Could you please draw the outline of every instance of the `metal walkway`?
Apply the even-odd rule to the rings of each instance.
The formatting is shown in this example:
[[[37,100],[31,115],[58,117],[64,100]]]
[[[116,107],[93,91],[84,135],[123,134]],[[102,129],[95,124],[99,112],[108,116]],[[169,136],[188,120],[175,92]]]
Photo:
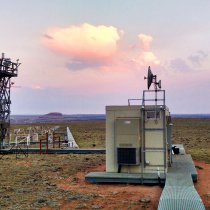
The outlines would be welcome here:
[[[79,149],[73,148],[67,149],[51,148],[52,149],[48,149],[48,154],[105,154],[105,149],[95,148],[87,148]],[[21,148],[22,152],[33,153],[39,154],[40,153],[40,149],[38,148]],[[0,154],[8,154],[9,151],[9,154],[16,154],[16,149],[14,148],[9,150],[8,149],[4,149],[0,150]],[[42,150],[45,151],[45,149]]]
[[[166,181],[165,186],[161,195],[158,207],[158,210],[205,210],[205,208],[199,195],[194,187],[191,174],[189,173],[183,173],[177,172],[179,173],[168,173],[166,177]]]
[[[187,154],[183,155],[172,155],[172,166],[168,168],[168,174],[185,173],[190,173],[193,181],[197,181],[198,177],[198,174],[193,161],[191,155]]]

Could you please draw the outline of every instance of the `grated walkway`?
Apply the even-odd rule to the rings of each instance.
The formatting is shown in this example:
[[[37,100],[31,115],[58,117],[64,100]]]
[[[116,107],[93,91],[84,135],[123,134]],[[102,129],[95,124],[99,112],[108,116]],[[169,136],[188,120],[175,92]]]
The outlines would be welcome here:
[[[194,187],[191,174],[186,172],[180,173],[181,172],[173,173],[175,172],[171,173],[166,174],[166,181],[165,186],[161,195],[158,207],[158,210],[205,210],[205,208],[199,195]]]
[[[187,154],[183,155],[173,155],[172,158],[172,167],[169,167],[168,170],[168,174],[175,173],[173,174],[180,173],[190,173],[192,177],[193,181],[197,181],[197,175],[198,177],[197,171],[196,169],[193,161],[191,155]]]

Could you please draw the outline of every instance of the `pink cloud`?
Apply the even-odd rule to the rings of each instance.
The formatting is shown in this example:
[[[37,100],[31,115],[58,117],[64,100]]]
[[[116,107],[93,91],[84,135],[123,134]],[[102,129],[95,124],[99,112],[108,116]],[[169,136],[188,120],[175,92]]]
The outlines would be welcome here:
[[[151,49],[151,42],[153,41],[153,37],[151,35],[147,35],[142,33],[138,35],[138,39],[139,38],[143,48],[143,52],[140,55],[138,59],[141,64],[144,65],[146,64],[151,65],[156,65],[160,64],[160,62],[158,58],[156,56],[151,50],[150,47]]]
[[[73,26],[62,28],[56,27],[58,28],[50,28],[45,35],[43,39],[44,44],[50,49],[57,52],[64,54],[72,58],[77,59],[83,59],[85,60],[89,59],[94,60],[111,58],[117,52],[118,48],[118,41],[120,40],[120,36],[121,32],[116,28],[112,26],[106,26],[102,25],[96,26],[86,23],[78,26],[73,25]]]
[[[72,71],[78,71],[86,69],[88,71],[92,70],[114,72],[115,71],[119,72],[140,71],[144,68],[150,65],[159,65],[160,61],[151,49],[151,46],[153,38],[152,36],[141,33],[137,36],[138,38],[138,42],[131,45],[126,49],[123,46],[121,40],[124,34],[124,32],[116,27],[112,26],[107,26],[103,25],[95,26],[88,23],[85,23],[77,26],[75,25],[63,28],[50,28],[47,33],[43,37],[43,42],[46,47],[62,55],[67,55],[67,60],[65,64],[66,68]]]
[[[141,56],[140,55],[142,62],[143,60],[143,63],[153,64],[157,65],[161,63],[160,62],[159,59],[155,56],[153,52],[149,51],[145,52],[143,52]]]
[[[138,37],[140,40],[144,51],[149,51],[150,49],[151,43],[153,39],[152,36],[144,34],[143,35],[142,33],[138,35]]]

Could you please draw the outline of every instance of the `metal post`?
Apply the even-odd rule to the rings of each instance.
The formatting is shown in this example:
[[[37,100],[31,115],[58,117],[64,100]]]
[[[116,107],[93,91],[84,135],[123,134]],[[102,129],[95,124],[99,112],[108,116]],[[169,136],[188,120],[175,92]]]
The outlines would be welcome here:
[[[165,105],[162,111],[163,113],[163,138],[164,152],[164,175],[166,178],[167,163],[166,157],[167,151],[166,152],[167,148],[166,143],[167,145],[166,136],[166,118],[165,120],[166,116],[166,112]]]
[[[48,138],[49,136],[47,131],[46,136],[46,154],[48,154]]]
[[[40,138],[40,156],[42,153],[42,140]]]
[[[171,167],[172,161],[172,128],[173,124],[171,122],[167,127],[167,139],[168,145],[169,149],[168,147],[169,153],[169,164]]]
[[[59,149],[60,147],[60,135],[59,137]]]
[[[53,131],[53,148],[55,148],[55,133]]]
[[[155,90],[155,119],[157,122],[157,87]]]
[[[145,156],[145,110],[143,106],[141,109],[141,127],[140,131],[141,135],[141,182],[143,185],[143,181],[144,177],[143,176],[144,172]]]

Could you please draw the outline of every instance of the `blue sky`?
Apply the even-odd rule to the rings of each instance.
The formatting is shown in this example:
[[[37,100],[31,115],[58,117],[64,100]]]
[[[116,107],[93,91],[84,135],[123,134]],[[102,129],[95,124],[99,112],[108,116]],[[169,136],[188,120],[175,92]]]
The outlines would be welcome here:
[[[148,1],[134,0],[130,1],[114,0],[110,1],[94,0],[60,0],[52,1],[48,0],[42,1],[11,0],[9,1],[1,1],[0,21],[1,25],[1,37],[0,41],[1,51],[13,60],[20,59],[19,76],[13,80],[17,87],[12,88],[12,114],[43,114],[53,111],[72,114],[79,113],[104,113],[106,105],[125,105],[128,98],[141,98],[142,90],[146,88],[146,83],[143,78],[147,71],[149,64],[154,74],[158,74],[158,78],[162,80],[162,85],[166,92],[167,103],[172,113],[210,113],[210,96],[210,56],[210,16],[209,11],[210,1],[168,1],[164,0],[156,1]]]

